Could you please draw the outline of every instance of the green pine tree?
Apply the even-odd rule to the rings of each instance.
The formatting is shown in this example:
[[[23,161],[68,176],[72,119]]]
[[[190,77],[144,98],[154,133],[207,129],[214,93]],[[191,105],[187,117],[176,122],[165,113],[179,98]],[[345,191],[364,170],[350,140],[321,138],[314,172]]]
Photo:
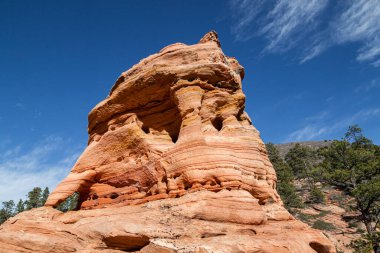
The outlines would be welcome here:
[[[23,212],[25,209],[25,202],[21,199],[20,199],[16,207],[16,212],[19,213]]]
[[[290,166],[293,171],[294,175],[298,178],[305,178],[311,180],[312,178],[313,171],[316,166],[317,162],[317,153],[309,147],[297,143],[294,147],[292,147],[286,155],[285,160],[289,166]]]
[[[26,201],[26,210],[31,210],[29,209],[40,207],[41,205],[41,203],[42,191],[40,187],[36,187],[31,191],[29,192],[27,196],[28,198]]]
[[[291,169],[280,156],[278,151],[276,147],[272,143],[268,143],[266,146],[269,158],[276,172],[277,176],[277,190],[283,201],[286,208],[293,208],[302,207],[302,202],[296,193],[295,187],[293,183],[294,177],[293,173]]]
[[[13,200],[8,201],[2,202],[2,208],[0,210],[0,224],[1,224],[11,217],[13,217],[15,214],[15,204]]]
[[[298,143],[293,147],[292,147],[286,155],[285,158],[286,163],[290,166],[292,170],[298,179],[305,179],[307,183],[310,194],[309,201],[313,203],[325,203],[325,198],[324,193],[315,185],[316,181],[320,181],[320,171],[317,166],[318,160],[317,152],[311,148]]]
[[[367,232],[367,241],[371,244],[372,248],[375,253],[380,253],[380,235],[379,231],[380,213],[380,147],[372,143],[372,141],[363,136],[362,131],[358,126],[350,126],[344,137],[341,141],[333,141],[330,147],[326,147],[320,150],[320,154],[325,158],[320,166],[323,170],[323,177],[327,182],[340,188],[355,199],[355,204],[354,208],[360,212],[360,217],[366,228]]]
[[[45,187],[45,188],[42,194],[40,201],[39,206],[43,206],[46,202],[49,196],[50,192],[48,187]]]

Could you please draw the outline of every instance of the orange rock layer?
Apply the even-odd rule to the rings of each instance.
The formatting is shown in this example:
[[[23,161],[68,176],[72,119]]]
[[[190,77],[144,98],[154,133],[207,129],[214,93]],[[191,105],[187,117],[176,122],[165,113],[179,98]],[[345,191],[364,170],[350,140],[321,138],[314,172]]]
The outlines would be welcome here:
[[[242,91],[243,67],[234,59],[223,54],[216,32],[209,32],[195,45],[174,44],[143,60],[118,78],[108,97],[94,108],[89,115],[89,144],[68,175],[49,197],[45,207],[22,213],[6,222],[0,229],[0,252],[172,252],[256,252],[267,253],[272,252],[335,253],[331,242],[319,232],[296,220],[285,210],[276,190],[276,175],[267,155],[263,142],[244,109],[245,97]],[[65,213],[52,209],[75,192],[80,192],[78,210]]]
[[[209,33],[197,44],[190,46],[178,43],[164,48],[159,53],[146,58],[119,77],[109,96],[92,110],[89,115],[89,145],[77,162],[69,175],[57,188],[48,199],[47,206],[55,206],[75,192],[81,192],[81,209],[88,209],[135,204],[139,204],[158,199],[179,197],[189,192],[202,190],[219,191],[223,189],[243,189],[249,192],[263,204],[269,201],[282,203],[275,190],[276,178],[273,168],[268,159],[264,145],[244,109],[245,97],[242,91],[241,79],[244,75],[244,68],[233,58],[225,56],[215,33]]]

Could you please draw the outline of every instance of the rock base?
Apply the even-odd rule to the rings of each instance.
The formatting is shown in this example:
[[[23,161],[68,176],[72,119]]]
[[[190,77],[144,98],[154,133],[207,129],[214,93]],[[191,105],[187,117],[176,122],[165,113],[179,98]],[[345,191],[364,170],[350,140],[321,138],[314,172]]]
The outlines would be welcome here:
[[[24,212],[12,218],[0,227],[0,251],[5,253],[34,252],[44,253],[51,252],[59,253],[76,252],[84,253],[129,252],[160,253],[185,252],[190,253],[233,252],[288,253],[292,252],[313,253],[329,253],[335,251],[329,240],[319,232],[296,220],[282,207],[275,203],[267,203],[263,205],[249,193],[243,190],[223,190],[219,192],[201,191],[187,194],[179,198],[158,200],[135,206],[113,207],[102,209],[72,211],[63,213],[50,207],[44,207]]]

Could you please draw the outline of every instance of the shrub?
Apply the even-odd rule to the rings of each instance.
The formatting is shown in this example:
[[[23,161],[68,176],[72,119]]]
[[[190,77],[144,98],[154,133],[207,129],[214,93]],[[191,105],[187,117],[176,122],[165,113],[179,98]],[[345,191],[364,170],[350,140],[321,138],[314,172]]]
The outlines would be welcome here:
[[[371,241],[366,238],[365,237],[367,236],[362,236],[362,238],[355,240],[351,241],[351,242],[349,246],[354,250],[353,253],[371,253],[373,252],[372,248],[372,244]]]
[[[323,192],[318,188],[314,186],[315,187],[312,187],[310,194],[310,201],[313,203],[325,203],[325,196]]]
[[[319,230],[323,230],[330,231],[335,229],[334,225],[330,223],[326,222],[322,220],[316,220],[312,226],[314,228]]]

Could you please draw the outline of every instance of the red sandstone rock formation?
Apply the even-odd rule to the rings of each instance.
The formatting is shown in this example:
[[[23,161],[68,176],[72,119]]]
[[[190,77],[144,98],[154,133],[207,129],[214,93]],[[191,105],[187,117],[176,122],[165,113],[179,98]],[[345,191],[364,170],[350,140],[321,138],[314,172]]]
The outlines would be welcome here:
[[[0,228],[0,251],[9,252],[190,252],[313,252],[324,253],[335,252],[330,242],[320,233],[293,218],[284,208],[276,190],[276,177],[259,134],[244,111],[245,99],[241,85],[245,69],[234,59],[224,55],[216,33],[212,31],[203,37],[197,45],[188,45],[177,43],[166,47],[159,52],[143,60],[119,77],[107,98],[96,106],[89,114],[89,144],[69,174],[49,197],[45,207],[22,213],[11,219]],[[75,192],[80,192],[79,210],[63,213],[52,208]]]

